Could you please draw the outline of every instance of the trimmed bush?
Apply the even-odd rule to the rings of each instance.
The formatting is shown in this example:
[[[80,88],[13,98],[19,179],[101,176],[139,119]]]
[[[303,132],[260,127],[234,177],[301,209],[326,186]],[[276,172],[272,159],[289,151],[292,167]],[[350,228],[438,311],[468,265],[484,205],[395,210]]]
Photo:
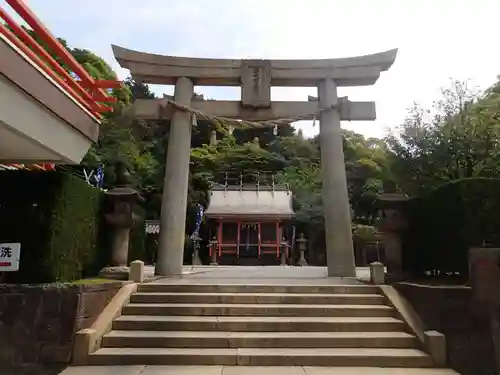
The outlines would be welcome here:
[[[10,171],[1,171],[0,176],[0,243],[21,242],[21,259],[19,272],[7,273],[7,282],[26,283],[55,282],[69,281],[81,278],[86,273],[92,273],[91,269],[99,269],[99,216],[102,197],[102,193],[74,176],[58,172]]]
[[[468,252],[469,248],[487,244],[491,247],[500,247],[500,183],[500,179],[472,178],[452,182],[444,185],[424,196],[410,200],[405,207],[409,221],[408,228],[403,237],[403,260],[405,270],[415,277],[421,277],[431,272],[432,276],[459,275],[465,278],[468,276]]]

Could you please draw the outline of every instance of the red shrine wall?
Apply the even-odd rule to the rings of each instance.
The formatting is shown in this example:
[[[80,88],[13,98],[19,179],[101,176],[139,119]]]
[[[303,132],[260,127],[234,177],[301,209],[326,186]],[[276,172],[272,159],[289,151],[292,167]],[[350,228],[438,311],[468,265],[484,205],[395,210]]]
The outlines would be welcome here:
[[[280,246],[284,231],[282,227],[283,223],[277,220],[269,221],[271,220],[247,220],[243,221],[227,220],[217,221],[215,227],[216,237],[218,241],[217,252],[220,259],[225,257],[228,264],[233,264],[230,258],[234,258],[259,259],[264,258],[268,260],[273,264],[280,258]]]

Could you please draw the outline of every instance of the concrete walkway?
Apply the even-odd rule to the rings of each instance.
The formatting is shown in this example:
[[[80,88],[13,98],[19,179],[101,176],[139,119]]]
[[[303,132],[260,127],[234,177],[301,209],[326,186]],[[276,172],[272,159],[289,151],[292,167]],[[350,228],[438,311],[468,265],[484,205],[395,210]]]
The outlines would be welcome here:
[[[397,375],[459,375],[455,371],[447,369],[435,369],[387,368],[353,367],[265,367],[250,366],[248,367],[242,366],[107,366],[105,367],[95,366],[83,367],[73,367],[65,370],[59,375],[286,375]]]
[[[159,283],[205,284],[214,283],[237,284],[286,284],[290,283],[297,284],[318,284],[322,285],[335,284],[360,284],[360,280],[369,280],[370,274],[368,267],[357,267],[357,278],[331,278],[327,276],[327,267],[314,267],[310,266],[304,267],[276,266],[185,266],[183,269],[183,275],[178,277],[160,279],[154,282]],[[154,274],[154,266],[146,266],[145,272],[147,277],[152,277]]]

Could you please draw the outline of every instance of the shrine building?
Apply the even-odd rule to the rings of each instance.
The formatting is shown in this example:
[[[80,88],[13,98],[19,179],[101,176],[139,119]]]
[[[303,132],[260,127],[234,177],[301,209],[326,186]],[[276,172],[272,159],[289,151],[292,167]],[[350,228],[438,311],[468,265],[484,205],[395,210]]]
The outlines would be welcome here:
[[[283,238],[290,243],[291,233],[290,221],[295,215],[292,206],[292,194],[287,185],[262,186],[258,184],[252,185],[214,185],[210,192],[208,207],[205,212],[205,216],[208,220],[211,232],[210,239],[215,237],[217,243],[214,247],[217,254],[217,263],[225,265],[279,265]],[[289,252],[285,246],[283,251]]]

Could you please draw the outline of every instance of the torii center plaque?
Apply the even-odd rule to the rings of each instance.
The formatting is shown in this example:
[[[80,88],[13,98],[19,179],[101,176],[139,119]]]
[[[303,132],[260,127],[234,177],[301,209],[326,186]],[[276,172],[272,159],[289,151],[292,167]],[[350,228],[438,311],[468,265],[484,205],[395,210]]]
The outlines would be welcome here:
[[[370,55],[346,58],[310,60],[252,60],[187,58],[150,54],[112,46],[115,57],[123,68],[129,69],[133,79],[138,82],[153,84],[175,85],[174,101],[180,104],[210,115],[255,121],[302,117],[312,119],[321,109],[320,122],[321,163],[323,186],[322,195],[325,217],[328,275],[334,277],[356,277],[350,213],[340,121],[372,121],[376,118],[374,102],[353,102],[337,96],[337,86],[366,86],[375,84],[382,72],[388,70],[395,61],[397,49]],[[171,119],[171,124],[161,214],[159,248],[156,274],[164,276],[180,275],[182,270],[190,152],[191,127],[190,114],[167,105],[166,99],[139,99],[134,104],[135,116],[142,119]],[[318,97],[302,102],[271,102],[271,86],[306,87],[318,87]],[[241,86],[242,96],[240,101],[219,101],[194,98],[194,86]]]

